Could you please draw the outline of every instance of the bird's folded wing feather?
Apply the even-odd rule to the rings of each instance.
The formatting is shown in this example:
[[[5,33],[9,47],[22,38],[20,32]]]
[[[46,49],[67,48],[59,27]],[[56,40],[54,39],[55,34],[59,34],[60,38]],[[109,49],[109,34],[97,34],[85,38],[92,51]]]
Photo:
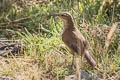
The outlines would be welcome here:
[[[68,41],[68,47],[70,48],[75,52],[81,55],[82,54],[84,54],[85,47],[84,43],[85,45],[84,41],[81,41],[79,40],[75,42]]]

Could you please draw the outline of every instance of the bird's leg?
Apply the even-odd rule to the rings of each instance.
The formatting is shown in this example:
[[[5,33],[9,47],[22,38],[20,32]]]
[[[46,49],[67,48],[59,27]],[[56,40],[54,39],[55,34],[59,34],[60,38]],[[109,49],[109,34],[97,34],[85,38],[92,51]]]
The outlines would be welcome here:
[[[72,64],[71,66],[74,70],[76,66],[75,65],[75,55],[73,53],[72,60]]]
[[[85,54],[82,54],[80,58],[80,63],[82,68],[84,64],[83,61]]]
[[[74,54],[72,57],[72,67],[74,64]]]
[[[75,60],[76,64],[75,62],[76,67],[76,71],[75,80],[81,80],[81,74],[80,69],[80,65],[79,65],[81,61],[79,60],[81,60],[80,57],[76,57]]]

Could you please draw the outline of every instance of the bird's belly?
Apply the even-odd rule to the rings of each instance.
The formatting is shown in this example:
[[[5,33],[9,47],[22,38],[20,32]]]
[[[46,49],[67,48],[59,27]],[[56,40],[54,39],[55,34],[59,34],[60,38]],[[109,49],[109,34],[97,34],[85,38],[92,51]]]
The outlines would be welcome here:
[[[72,37],[68,36],[62,36],[62,40],[65,44],[67,48],[72,54],[73,56],[75,52],[76,53],[77,53],[76,49],[71,46],[73,45],[71,45],[74,41]],[[72,40],[73,40],[73,41],[72,42]]]

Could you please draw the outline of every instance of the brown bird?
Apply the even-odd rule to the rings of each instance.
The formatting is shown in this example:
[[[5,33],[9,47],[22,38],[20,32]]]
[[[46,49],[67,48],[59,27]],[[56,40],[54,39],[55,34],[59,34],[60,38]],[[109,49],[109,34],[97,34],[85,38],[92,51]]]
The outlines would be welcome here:
[[[67,12],[62,12],[64,13],[57,13],[52,15],[54,16],[58,16],[62,21],[64,25],[64,29],[62,35],[62,40],[70,51],[74,57],[75,54],[76,56],[85,55],[85,57],[90,65],[93,67],[95,67],[96,63],[96,62],[89,53],[88,48],[88,43],[84,36],[82,34],[77,28],[76,26],[75,28],[75,26],[72,15],[71,14]]]

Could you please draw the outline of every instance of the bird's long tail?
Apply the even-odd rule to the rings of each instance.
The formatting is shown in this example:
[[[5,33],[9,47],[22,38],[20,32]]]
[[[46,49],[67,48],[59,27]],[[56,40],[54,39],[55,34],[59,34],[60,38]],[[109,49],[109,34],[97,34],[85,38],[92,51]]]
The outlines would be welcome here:
[[[85,57],[90,65],[94,67],[96,66],[96,62],[87,50],[85,52]]]

